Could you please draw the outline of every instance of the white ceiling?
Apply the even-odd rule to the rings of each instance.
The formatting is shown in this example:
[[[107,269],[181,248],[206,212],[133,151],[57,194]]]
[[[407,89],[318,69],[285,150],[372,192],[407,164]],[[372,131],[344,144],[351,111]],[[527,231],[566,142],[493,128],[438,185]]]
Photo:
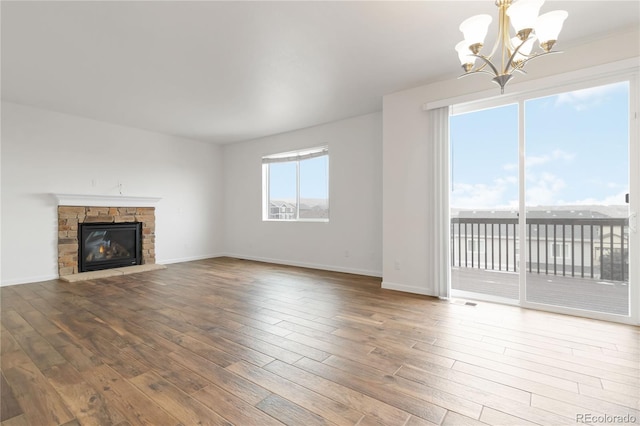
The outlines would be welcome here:
[[[457,25],[472,14],[487,13],[497,17],[494,1],[335,1],[278,1],[181,1],[101,2],[87,1],[1,2],[1,44],[2,98],[9,101],[213,143],[227,143],[251,139],[380,110],[382,95],[419,85],[456,77],[461,72],[453,46],[462,38]],[[605,34],[640,26],[640,1],[627,1],[547,1],[541,12],[564,8],[570,13],[557,48],[564,49]],[[493,41],[495,30],[490,28],[489,39]]]

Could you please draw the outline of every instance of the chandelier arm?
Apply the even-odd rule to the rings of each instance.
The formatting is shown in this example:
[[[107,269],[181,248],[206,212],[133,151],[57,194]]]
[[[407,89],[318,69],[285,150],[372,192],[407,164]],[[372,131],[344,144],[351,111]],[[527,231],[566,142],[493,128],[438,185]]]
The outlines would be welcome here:
[[[478,66],[472,71],[469,72],[477,72],[482,71],[489,74],[493,75],[493,74],[487,71],[483,71],[487,66],[486,62]]]
[[[519,45],[514,48],[513,52],[509,58],[507,62],[503,71],[504,74],[507,74],[510,67],[514,67],[513,68],[513,70],[518,70],[518,69],[523,67],[524,65],[529,59],[534,59],[532,58],[524,59],[520,67],[517,68],[513,66],[514,60],[514,59],[522,46],[523,46],[528,39],[526,40],[522,41]]]
[[[492,69],[493,73],[494,76],[498,76],[500,75],[497,69],[493,64],[488,58],[481,55],[470,55],[476,57],[482,60]]]
[[[547,56],[545,55],[551,54],[562,53],[562,51],[544,51],[546,52],[541,52],[533,55],[529,55],[524,61],[523,59],[523,66],[531,60],[535,59],[542,56]]]
[[[498,36],[489,55],[487,55],[488,58],[492,58],[494,56],[498,49],[500,45],[501,37],[502,39],[500,32],[499,32]]]
[[[482,69],[478,69],[478,70],[469,71],[469,72],[462,74],[459,77],[458,75],[458,79],[464,77],[474,74],[479,73],[487,74],[493,77],[495,77],[494,73]]]

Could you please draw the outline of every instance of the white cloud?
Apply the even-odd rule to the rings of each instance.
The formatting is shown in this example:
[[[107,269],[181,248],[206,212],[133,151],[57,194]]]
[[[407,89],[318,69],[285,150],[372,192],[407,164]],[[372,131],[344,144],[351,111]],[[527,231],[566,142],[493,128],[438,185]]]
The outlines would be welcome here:
[[[587,198],[575,201],[569,202],[566,204],[573,205],[602,205],[606,206],[617,205],[625,205],[625,196],[628,191],[624,189],[622,192],[599,199],[593,198]]]
[[[558,201],[558,193],[567,186],[564,180],[551,173],[545,172],[538,175],[530,175],[527,177],[526,200],[527,205],[533,206],[548,205],[555,205]]]
[[[455,208],[474,209],[491,209],[517,206],[517,200],[505,202],[504,200],[509,192],[513,192],[514,188],[517,194],[517,177],[513,176],[509,176],[495,180],[490,184],[473,184],[459,183],[455,184],[451,194],[450,205]]]
[[[456,183],[451,194],[450,205],[455,208],[474,209],[517,208],[518,179],[517,175],[507,175],[500,178],[494,179],[490,184],[476,183],[478,184]],[[552,162],[570,162],[575,158],[575,154],[560,149],[556,149],[547,155],[539,156],[528,156],[526,160],[527,170],[526,176],[527,182],[527,205],[552,205],[558,203],[559,194],[566,186],[565,181],[553,174],[542,170],[538,167]],[[518,170],[518,163],[507,163],[502,166],[503,170],[513,172]],[[509,197],[516,198],[509,201]]]
[[[535,167],[547,163],[551,160],[551,156],[528,156],[526,157],[526,161],[525,163],[528,168]]]
[[[527,156],[525,164],[528,169],[530,168],[539,166],[548,163],[552,161],[561,161],[568,162],[572,161],[575,157],[575,153],[570,153],[559,149],[555,149],[557,150],[552,151],[550,155],[538,156]]]
[[[600,86],[564,93],[557,96],[555,104],[556,107],[567,105],[572,107],[577,111],[583,111],[601,104],[609,94],[617,90],[621,87],[619,84],[611,84],[613,85]]]
[[[563,151],[559,149],[557,149],[552,152],[552,158],[553,160],[572,161],[575,157],[575,153],[571,153]]]

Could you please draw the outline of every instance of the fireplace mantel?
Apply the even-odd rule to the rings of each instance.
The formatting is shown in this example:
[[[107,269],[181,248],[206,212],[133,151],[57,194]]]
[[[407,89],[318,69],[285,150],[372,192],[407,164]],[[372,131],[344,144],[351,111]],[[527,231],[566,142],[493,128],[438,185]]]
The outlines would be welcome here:
[[[58,194],[54,193],[53,195],[57,201],[57,206],[83,206],[106,207],[154,207],[162,198],[154,197],[146,197],[130,196],[116,195],[112,196],[106,195],[74,194]]]

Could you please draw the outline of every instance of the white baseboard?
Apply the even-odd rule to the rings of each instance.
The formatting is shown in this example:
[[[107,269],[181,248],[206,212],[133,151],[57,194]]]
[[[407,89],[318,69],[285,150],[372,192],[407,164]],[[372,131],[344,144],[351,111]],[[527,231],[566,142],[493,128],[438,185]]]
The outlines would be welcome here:
[[[155,263],[165,265],[170,264],[201,260],[219,257],[230,257],[284,265],[346,273],[382,278],[382,272],[376,271],[354,268],[349,268],[331,265],[327,265],[308,262],[301,262],[279,259],[243,255],[231,253],[217,253],[212,254],[179,258],[165,259],[157,259]],[[33,283],[44,281],[55,280],[60,277],[56,274],[51,275],[38,276],[2,281],[0,286],[4,286]]]
[[[156,264],[169,264],[186,262],[213,258],[225,256],[225,254],[209,254],[205,255],[186,257],[181,258],[165,259],[160,260],[156,259]]]
[[[434,296],[433,294],[423,287],[420,287],[413,285],[400,284],[387,281],[382,281],[382,288],[392,290],[423,295],[430,296]]]
[[[233,253],[228,253],[221,255],[223,256],[241,259],[291,266],[301,267],[315,269],[338,272],[382,278],[382,273],[379,271],[375,271],[355,268],[351,268],[332,265],[328,265],[309,262],[303,262],[254,256],[249,256]]]
[[[5,286],[34,283],[46,281],[55,280],[60,277],[56,274],[46,275],[28,277],[20,278],[16,279],[4,280],[0,283],[0,286],[4,287]]]

